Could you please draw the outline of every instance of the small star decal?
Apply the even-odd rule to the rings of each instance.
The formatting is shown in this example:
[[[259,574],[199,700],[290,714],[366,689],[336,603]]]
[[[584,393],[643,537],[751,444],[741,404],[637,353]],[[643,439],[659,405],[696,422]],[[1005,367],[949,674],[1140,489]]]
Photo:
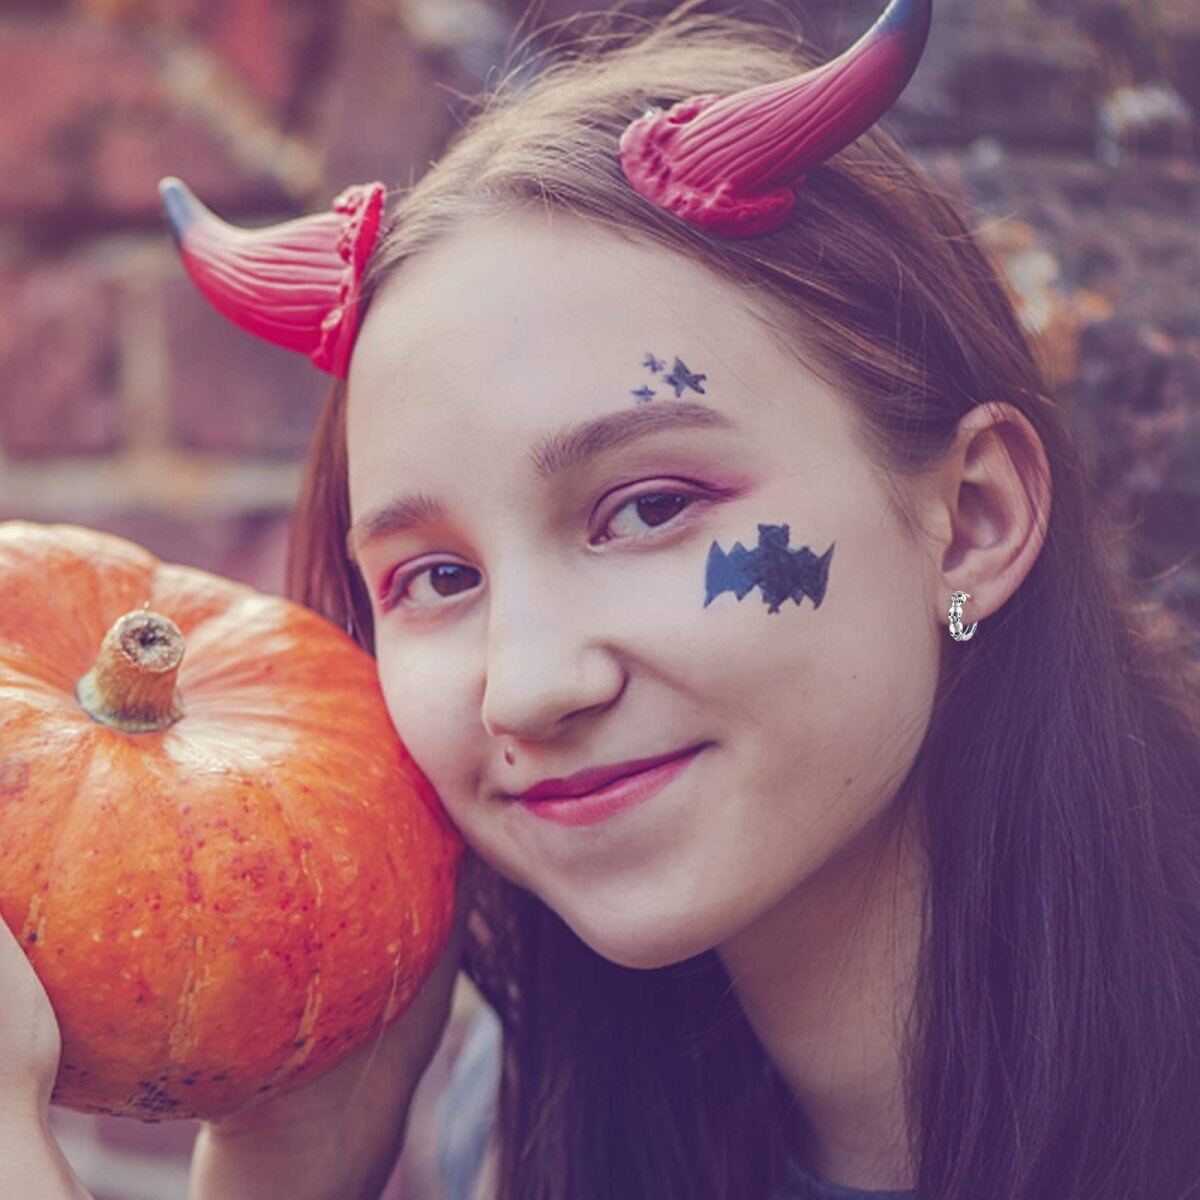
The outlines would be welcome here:
[[[645,386],[631,392],[637,399],[639,403],[647,403],[655,395],[654,391]]]
[[[651,352],[647,352],[647,356],[642,365],[656,373],[664,368],[665,362],[656,358]]]
[[[680,358],[676,357],[672,373],[664,377],[666,382],[675,387],[677,399],[685,387],[689,387],[701,394],[705,394],[705,390],[700,386],[700,381],[706,379],[706,375],[691,373]]]

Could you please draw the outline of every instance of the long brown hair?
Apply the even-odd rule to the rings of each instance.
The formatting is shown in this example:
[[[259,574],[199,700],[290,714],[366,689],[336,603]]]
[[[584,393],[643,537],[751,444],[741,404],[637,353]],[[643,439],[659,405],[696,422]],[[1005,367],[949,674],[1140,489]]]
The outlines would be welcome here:
[[[369,265],[363,303],[402,262],[474,214],[516,207],[559,211],[697,259],[754,299],[784,345],[843,394],[906,519],[904,480],[938,462],[964,413],[983,401],[1004,401],[1025,413],[1046,446],[1054,497],[1042,552],[1020,588],[967,647],[945,638],[939,691],[919,759],[929,868],[914,1016],[904,1054],[912,1158],[923,1200],[1182,1200],[1200,1185],[1200,700],[1189,630],[1141,601],[1122,563],[1122,531],[1111,528],[998,272],[950,201],[878,125],[807,177],[790,221],[777,233],[746,239],[710,238],[646,203],[624,182],[615,151],[622,128],[649,106],[776,81],[817,64],[789,32],[685,4],[660,21],[590,32],[518,86],[507,75],[424,178],[394,198],[393,227]],[[464,967],[503,1023],[503,1071],[497,1118],[500,1200],[660,1200],[664,1197],[765,1200],[780,1176],[797,1104],[756,1039],[715,950],[660,970],[629,970],[597,956],[538,898],[486,870],[468,932]],[[370,599],[343,546],[349,518],[344,385],[336,384],[319,419],[291,532],[288,594],[329,617],[374,654]]]

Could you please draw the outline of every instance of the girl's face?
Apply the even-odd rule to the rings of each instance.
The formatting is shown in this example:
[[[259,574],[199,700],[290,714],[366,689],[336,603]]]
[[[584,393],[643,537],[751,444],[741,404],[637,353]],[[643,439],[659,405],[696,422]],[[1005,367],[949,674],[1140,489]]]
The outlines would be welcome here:
[[[941,576],[908,539],[872,466],[853,441],[847,404],[783,348],[737,290],[692,261],[573,222],[508,217],[469,225],[408,261],[379,292],[360,331],[349,375],[347,421],[352,547],[371,595],[379,678],[395,728],[473,850],[504,877],[540,896],[597,954],[642,969],[679,961],[722,943],[866,839],[912,763],[930,715],[945,608]],[[543,779],[704,745],[653,798],[592,825],[548,822],[508,797]],[[425,504],[398,506],[418,492]]]

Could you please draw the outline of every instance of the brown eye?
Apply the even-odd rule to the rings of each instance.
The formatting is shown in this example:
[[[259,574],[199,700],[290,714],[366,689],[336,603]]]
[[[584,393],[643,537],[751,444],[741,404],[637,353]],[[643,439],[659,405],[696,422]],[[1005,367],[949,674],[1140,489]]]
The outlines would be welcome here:
[[[612,525],[618,515],[628,509],[634,512],[637,518],[653,529],[669,524],[674,517],[694,504],[697,498],[682,493],[670,491],[659,491],[642,493],[629,499],[617,509],[605,526],[606,530]],[[639,531],[635,528],[629,536],[637,537]]]
[[[430,586],[436,595],[446,598],[459,594],[463,589],[464,574],[478,576],[479,572],[473,568],[457,563],[444,562],[427,565],[400,578],[389,591],[383,605],[383,611],[388,611],[397,604],[407,599],[411,586],[423,576],[429,576]]]
[[[431,585],[439,595],[447,596],[457,594],[457,585],[461,584],[463,572],[478,574],[473,568],[465,567],[459,564],[445,563],[435,565],[430,569],[430,577]]]

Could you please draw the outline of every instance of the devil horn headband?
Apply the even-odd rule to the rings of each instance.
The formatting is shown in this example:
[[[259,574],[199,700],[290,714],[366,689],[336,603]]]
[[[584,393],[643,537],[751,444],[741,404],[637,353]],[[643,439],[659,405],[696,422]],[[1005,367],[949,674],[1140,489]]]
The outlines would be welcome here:
[[[358,285],[378,233],[386,188],[381,182],[353,185],[339,194],[328,212],[299,218],[263,228],[239,229],[223,221],[206,208],[181,180],[170,176],[160,181],[159,190],[177,246],[191,279],[217,310],[249,332],[279,346],[308,354],[317,367],[344,379],[357,323]]]
[[[628,183],[645,199],[709,234],[740,238],[772,232],[786,222],[807,172],[858,138],[889,109],[910,81],[925,47],[931,22],[932,0],[894,0],[858,42],[829,63],[791,78],[727,95],[703,94],[680,101],[665,111],[653,108],[629,124],[619,140],[619,160]],[[167,177],[158,184],[168,220],[189,276],[216,309],[245,330],[276,345],[307,354],[317,367],[344,380],[358,324],[359,283],[379,233],[386,190],[382,182],[352,185],[339,194],[328,211],[261,228],[241,229],[219,219],[176,177]]]

